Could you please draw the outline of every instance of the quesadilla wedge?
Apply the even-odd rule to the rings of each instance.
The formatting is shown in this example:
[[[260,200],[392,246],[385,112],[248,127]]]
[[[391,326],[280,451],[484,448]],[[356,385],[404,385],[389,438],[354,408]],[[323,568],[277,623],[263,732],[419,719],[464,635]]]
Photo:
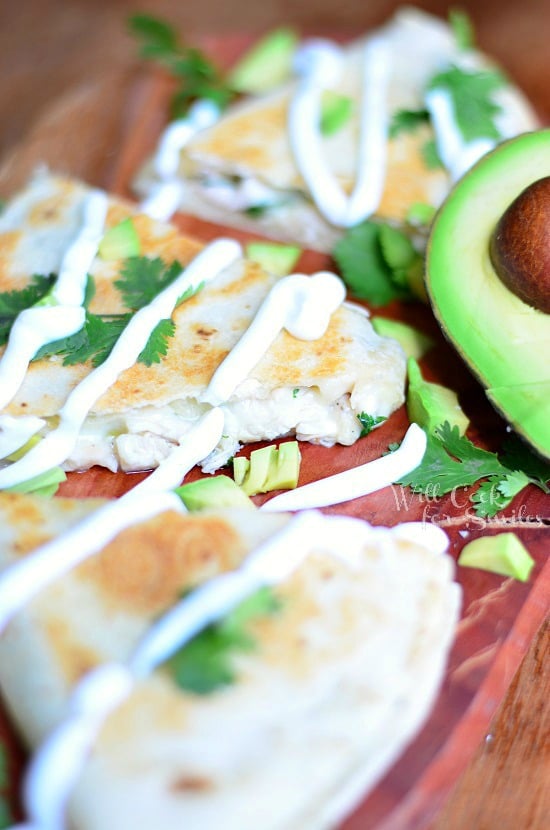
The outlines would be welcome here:
[[[442,530],[414,525],[374,529],[361,520],[316,514],[304,535],[291,535],[302,516],[266,515],[248,510],[188,514],[170,511],[126,530],[95,556],[46,588],[15,615],[0,639],[0,684],[10,713],[30,748],[40,747],[27,782],[27,798],[36,814],[44,795],[47,814],[64,775],[70,778],[67,819],[74,830],[118,830],[122,828],[208,828],[290,830],[331,827],[350,811],[401,752],[427,716],[441,680],[459,609],[459,588],[453,581],[453,560],[443,553]],[[102,678],[138,664],[137,656],[153,629],[176,604],[188,607],[200,591],[212,591],[221,574],[238,578],[248,565],[269,575],[268,595],[245,613],[227,609],[205,637],[199,625],[196,636],[150,672],[137,672],[132,685],[110,707],[97,697]],[[101,502],[54,499],[51,503],[15,494],[0,494],[0,570],[32,556],[37,547],[101,506]],[[50,753],[56,737],[76,724],[84,735],[95,706],[106,715],[93,724],[89,749],[63,772]],[[265,553],[271,544],[271,562],[289,559],[291,566],[274,578]],[[89,690],[77,706],[76,689]],[[36,763],[45,749],[50,765]]]
[[[137,359],[93,403],[63,464],[65,469],[86,469],[95,464],[126,471],[153,469],[212,405],[208,387],[216,370],[249,330],[258,311],[278,281],[252,261],[241,258],[237,244],[226,240],[218,243],[231,251],[232,265],[210,271],[211,281],[203,285],[200,268],[194,296],[188,291],[167,322],[169,333],[148,363]],[[329,446],[335,443],[352,444],[362,431],[357,416],[361,413],[385,417],[402,404],[404,397],[405,359],[397,342],[376,335],[363,309],[343,303],[331,316],[325,333],[315,339],[298,339],[283,329],[225,400],[216,400],[223,410],[225,422],[222,440],[205,462],[204,469],[210,472],[226,462],[241,443],[290,435]],[[12,199],[0,217],[0,294],[6,301],[30,286],[35,275],[55,274],[65,251],[78,229],[84,202],[91,189],[82,183],[42,173],[34,177],[26,189]],[[95,290],[88,309],[99,329],[90,332],[99,342],[99,351],[106,346],[102,334],[107,323],[131,316],[131,310],[140,307],[141,294],[150,295],[152,280],[183,271],[184,277],[210,249],[180,235],[175,227],[152,220],[127,201],[109,197],[106,226],[113,227],[130,217],[140,244],[140,256],[124,260],[95,257],[89,270]],[[0,434],[41,418],[39,438],[53,431],[74,389],[91,380],[94,368],[92,358],[80,363],[78,342],[73,350],[61,344],[61,353],[49,354],[33,361],[17,393],[0,411]],[[319,301],[337,278],[321,271]],[[311,290],[318,284],[299,278]]]
[[[382,176],[383,182],[377,205],[366,206],[349,225],[370,217],[406,227],[410,208],[419,204],[438,207],[451,186],[454,173],[443,165],[455,166],[459,155],[465,158],[462,167],[468,166],[497,140],[536,128],[538,120],[522,93],[502,76],[493,75],[494,65],[475,48],[462,48],[449,25],[443,21],[412,8],[402,8],[387,24],[343,49],[343,68],[338,79],[327,78],[325,91],[351,103],[351,115],[335,131],[319,137],[321,145],[319,152],[330,176],[348,197],[361,176],[367,180]],[[297,148],[300,130],[307,130],[306,113],[292,114],[292,101],[298,90],[297,80],[264,95],[244,98],[231,105],[214,125],[197,132],[181,150],[178,175],[182,184],[180,210],[220,224],[233,226],[320,251],[331,251],[343,231],[317,197],[315,190],[321,191],[322,170],[305,173],[315,148],[309,131],[300,155]],[[365,160],[360,155],[362,104],[362,62],[365,48],[376,44],[384,46],[388,66],[381,80],[373,69],[372,89],[379,87],[381,98],[370,121],[378,119],[386,135],[364,170]],[[427,93],[436,76],[455,110],[451,125],[440,124],[429,110]],[[152,192],[158,179],[156,158],[151,160],[139,172],[134,183],[136,192],[142,195]],[[459,153],[448,137],[463,125],[464,153]],[[295,116],[297,137],[292,134],[291,122]],[[330,208],[333,202],[326,193],[325,204]],[[450,68],[452,76],[440,78]],[[470,104],[468,113],[459,109]],[[473,100],[479,94],[483,100]]]

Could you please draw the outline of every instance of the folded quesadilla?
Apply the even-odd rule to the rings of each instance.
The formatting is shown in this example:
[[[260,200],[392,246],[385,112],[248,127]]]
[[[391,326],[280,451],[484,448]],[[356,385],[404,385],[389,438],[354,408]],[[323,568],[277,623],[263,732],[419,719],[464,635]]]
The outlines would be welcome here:
[[[327,80],[326,89],[352,103],[351,115],[337,130],[321,137],[321,150],[327,169],[348,196],[357,182],[362,105],[362,63],[365,46],[376,42],[384,47],[389,65],[377,117],[389,127],[379,152],[373,154],[371,178],[380,175],[380,166],[386,167],[379,202],[373,210],[365,208],[365,216],[403,225],[412,206],[420,203],[438,207],[451,186],[452,174],[441,162],[454,164],[458,153],[449,143],[449,126],[441,129],[429,110],[427,92],[434,78],[455,65],[468,74],[495,68],[477,49],[462,49],[449,25],[441,20],[411,8],[404,8],[382,27],[343,50],[343,68],[338,80]],[[321,176],[311,175],[308,182],[303,164],[314,149],[309,141],[298,158],[295,138],[291,142],[290,125],[291,100],[296,95],[297,81],[268,94],[242,99],[228,108],[216,124],[198,132],[181,150],[178,177],[184,182],[180,210],[217,223],[236,227],[321,251],[331,251],[342,231],[318,202],[311,188]],[[456,73],[440,82],[455,108],[454,122],[466,124],[465,150],[470,163],[487,147],[477,139],[496,141],[537,127],[537,118],[522,93],[504,78],[492,90],[489,78],[463,87],[464,74],[457,80]],[[159,178],[154,158],[138,172],[134,189],[141,195],[152,192]],[[484,101],[473,100],[478,93]]]
[[[73,830],[208,828],[290,830],[331,827],[348,813],[397,757],[427,717],[443,673],[459,608],[459,590],[453,579],[453,561],[443,551],[440,529],[413,525],[374,529],[361,520],[317,515],[315,528],[296,553],[289,535],[279,553],[296,558],[295,568],[275,583],[254,610],[222,617],[207,632],[141,677],[98,726],[91,746],[76,766],[69,795],[68,816]],[[100,667],[128,666],[152,627],[176,602],[189,603],[196,591],[211,587],[220,574],[237,573],[264,546],[282,539],[297,517],[246,510],[183,515],[173,510],[127,529],[91,559],[51,585],[15,615],[0,639],[0,684],[8,710],[29,747],[36,748],[54,730],[63,730],[75,708],[75,686]],[[0,571],[31,555],[36,548],[101,506],[100,500],[40,499],[0,493]],[[51,794],[60,781],[57,764],[44,767],[35,791]],[[225,656],[225,674],[215,674]],[[94,708],[90,697],[83,708]]]
[[[139,360],[125,370],[93,404],[64,463],[65,469],[86,469],[95,464],[126,471],[153,469],[213,404],[207,389],[215,371],[243,337],[277,280],[258,265],[237,255],[232,264],[212,273],[212,280],[182,301],[171,315],[172,329],[149,363]],[[324,335],[312,340],[298,339],[283,329],[255,365],[221,405],[225,419],[223,438],[203,467],[210,472],[224,463],[242,443],[288,435],[327,445],[353,443],[361,434],[360,413],[385,417],[402,404],[404,398],[405,356],[396,341],[376,335],[363,308],[342,303],[333,314]],[[26,189],[11,200],[0,217],[0,298],[29,286],[36,277],[58,272],[63,255],[79,228],[83,205],[91,190],[82,183],[42,173],[35,176]],[[139,240],[140,255],[126,260],[95,257],[90,269],[95,291],[89,304],[89,313],[95,315],[99,333],[87,329],[103,346],[103,329],[140,306],[140,292],[147,294],[153,277],[192,269],[202,252],[200,244],[180,235],[173,226],[152,220],[127,201],[109,198],[106,227],[114,227],[130,216]],[[17,394],[0,411],[0,434],[39,417],[43,422],[39,437],[53,430],[70,394],[93,372],[92,358],[78,363],[78,344],[73,348],[32,361]],[[126,280],[123,291],[116,285],[121,278]]]

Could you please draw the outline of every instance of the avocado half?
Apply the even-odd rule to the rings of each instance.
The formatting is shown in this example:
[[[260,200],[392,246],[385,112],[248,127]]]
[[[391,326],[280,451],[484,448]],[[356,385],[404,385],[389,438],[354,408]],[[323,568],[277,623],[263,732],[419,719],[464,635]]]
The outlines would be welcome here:
[[[527,305],[506,287],[497,274],[490,259],[490,240],[499,219],[518,195],[532,183],[550,174],[550,129],[523,134],[503,143],[484,157],[459,180],[439,210],[431,230],[427,252],[426,287],[434,313],[443,331],[483,385],[490,401],[514,429],[542,456],[550,459],[550,315]]]

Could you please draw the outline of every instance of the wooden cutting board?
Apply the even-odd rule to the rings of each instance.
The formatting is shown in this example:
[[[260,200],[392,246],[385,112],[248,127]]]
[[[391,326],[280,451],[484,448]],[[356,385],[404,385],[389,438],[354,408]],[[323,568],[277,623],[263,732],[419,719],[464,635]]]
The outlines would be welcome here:
[[[463,614],[438,702],[420,735],[361,807],[345,824],[346,830],[428,828],[483,739],[517,669],[550,606],[550,566],[547,561],[550,500],[534,487],[526,489],[497,519],[483,523],[472,515],[467,491],[437,500],[417,497],[399,487],[393,487],[330,510],[360,516],[378,525],[428,518],[448,530],[453,555],[457,555],[466,540],[503,529],[515,529],[535,558],[536,566],[528,585],[470,569],[458,569],[457,577],[464,591]],[[131,195],[130,181],[138,165],[151,151],[165,122],[170,85],[161,74],[133,63],[96,72],[91,80],[73,85],[44,108],[23,139],[6,155],[0,168],[0,191],[7,194],[21,185],[38,162],[126,196]],[[481,389],[440,334],[429,309],[419,304],[393,304],[379,313],[410,322],[432,335],[438,345],[421,361],[426,378],[454,387],[472,423],[468,436],[488,449],[498,449],[506,427],[487,403]],[[361,463],[379,456],[391,442],[401,439],[408,424],[404,408],[369,437],[348,448],[303,447],[302,483]],[[118,475],[95,469],[83,474],[70,474],[60,494],[82,496],[97,495],[119,496],[141,477]],[[250,40],[247,36],[226,34],[201,40],[219,61],[231,61]],[[251,237],[183,215],[175,219],[181,230],[206,241],[224,232],[245,240]],[[299,264],[305,272],[331,265],[330,259],[307,251]],[[10,737],[12,779],[17,779],[23,756],[14,740]],[[536,821],[543,802],[538,797],[530,822]],[[464,821],[464,807],[461,812],[449,813],[448,820]],[[526,797],[532,796],[538,782],[531,782],[525,789]],[[475,792],[479,782],[473,781],[469,787]],[[476,826],[467,822],[453,826]]]

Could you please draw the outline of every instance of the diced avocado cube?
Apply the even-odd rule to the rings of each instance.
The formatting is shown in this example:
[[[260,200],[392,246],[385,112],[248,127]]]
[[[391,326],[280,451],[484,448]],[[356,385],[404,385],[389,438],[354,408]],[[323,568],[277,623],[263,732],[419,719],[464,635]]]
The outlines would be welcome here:
[[[257,42],[239,61],[228,74],[227,80],[229,85],[234,91],[245,94],[259,94],[264,93],[276,87],[291,77],[293,56],[299,40],[297,32],[288,27],[281,27],[268,33]]]
[[[254,504],[243,491],[229,476],[219,475],[211,478],[204,478],[181,486],[175,490],[189,511],[194,512],[202,509],[228,507],[256,508]]]
[[[276,457],[277,449],[273,444],[256,450],[252,451],[250,455],[250,466],[246,476],[241,486],[243,490],[248,496],[265,492],[269,489],[266,485],[270,468],[276,463]]]
[[[353,110],[353,102],[351,98],[331,90],[325,90],[322,95],[321,102],[321,113],[320,130],[323,136],[331,136],[340,130],[351,117]]]
[[[66,480],[66,474],[61,468],[57,466],[6,489],[11,492],[14,492],[26,494],[30,493],[48,498],[53,496],[57,491],[61,483]]]
[[[452,426],[457,426],[460,434],[464,434],[469,424],[469,420],[459,405],[456,393],[447,387],[424,380],[417,362],[413,357],[409,357],[407,365],[409,382],[406,401],[409,420],[418,424],[429,433],[433,433],[437,427],[446,421]]]
[[[235,482],[240,487],[244,481],[250,466],[250,460],[244,456],[237,456],[233,458],[233,474]]]
[[[414,202],[408,209],[406,217],[407,222],[414,226],[426,226],[431,224],[436,212],[436,208],[429,204],[421,202]]]
[[[301,457],[299,446],[297,441],[282,442],[278,448],[274,466],[268,471],[268,475],[266,483],[266,491],[281,489],[294,489],[297,485],[299,476]]]
[[[399,342],[408,358],[412,357],[416,360],[420,359],[435,343],[431,338],[414,327],[402,322],[386,318],[376,316],[371,318],[371,322],[376,333],[381,336],[393,338]]]
[[[264,270],[277,276],[284,276],[291,273],[302,252],[299,247],[292,245],[287,245],[276,243],[258,241],[256,242],[249,242],[245,247],[246,256],[250,259],[260,264]]]
[[[489,536],[481,537],[466,544],[459,556],[458,562],[460,566],[480,569],[511,577],[523,582],[527,582],[535,562],[517,535],[510,532]]]
[[[98,254],[104,260],[113,260],[126,258],[140,255],[141,247],[140,239],[132,218],[128,217],[106,231],[98,247]]]

